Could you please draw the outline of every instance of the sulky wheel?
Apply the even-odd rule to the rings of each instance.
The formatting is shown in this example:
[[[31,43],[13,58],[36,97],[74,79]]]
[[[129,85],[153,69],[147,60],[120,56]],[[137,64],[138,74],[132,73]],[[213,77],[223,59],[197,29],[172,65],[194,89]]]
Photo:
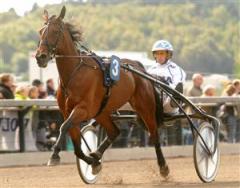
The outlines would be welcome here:
[[[81,148],[84,154],[88,156],[89,156],[89,153],[93,151],[96,151],[99,142],[98,137],[98,132],[95,127],[90,124],[81,129],[82,136],[84,137],[89,147],[89,149],[87,146],[82,138],[81,139]],[[84,161],[78,158],[76,158],[78,171],[81,178],[86,184],[94,184],[97,180],[97,178],[99,174],[93,174],[92,171],[92,166],[88,164]],[[89,150],[90,147],[91,151]]]
[[[200,179],[204,182],[210,182],[214,180],[217,174],[218,169],[220,160],[220,155],[218,145],[218,141],[217,143],[217,147],[215,152],[213,155],[212,153],[214,150],[214,143],[216,138],[214,130],[212,126],[209,122],[205,122],[201,123],[199,128],[199,132],[207,146],[211,152],[211,154],[210,155],[198,134],[197,133],[194,143],[193,153],[194,159],[194,163],[196,171]]]

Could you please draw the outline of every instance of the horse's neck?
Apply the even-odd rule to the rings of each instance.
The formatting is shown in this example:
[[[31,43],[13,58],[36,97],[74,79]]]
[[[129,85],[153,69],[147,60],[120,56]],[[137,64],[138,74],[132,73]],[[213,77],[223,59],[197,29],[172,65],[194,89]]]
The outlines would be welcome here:
[[[59,73],[60,80],[62,83],[62,84],[66,86],[68,83],[70,79],[70,77],[72,73],[76,67],[79,62],[79,58],[73,58],[65,57],[67,58],[62,57],[56,59],[57,68]],[[72,41],[70,42],[65,42],[64,47],[65,48],[61,48],[63,49],[59,51],[58,55],[67,56],[75,56],[79,55],[77,50],[73,42]]]

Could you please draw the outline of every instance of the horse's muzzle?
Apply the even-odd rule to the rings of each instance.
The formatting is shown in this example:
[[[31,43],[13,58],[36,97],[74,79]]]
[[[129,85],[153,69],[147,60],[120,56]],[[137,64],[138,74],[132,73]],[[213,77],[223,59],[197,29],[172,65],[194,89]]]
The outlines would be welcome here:
[[[39,67],[43,67],[43,68],[47,66],[48,62],[50,59],[50,58],[47,54],[43,53],[39,54],[37,53],[35,57],[37,61],[37,63]]]

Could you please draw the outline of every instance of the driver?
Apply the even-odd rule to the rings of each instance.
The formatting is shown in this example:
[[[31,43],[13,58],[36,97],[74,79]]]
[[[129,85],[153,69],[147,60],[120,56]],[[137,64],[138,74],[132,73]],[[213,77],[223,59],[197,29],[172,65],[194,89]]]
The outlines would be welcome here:
[[[154,76],[159,78],[164,82],[174,89],[181,93],[183,93],[183,82],[184,84],[186,78],[186,74],[182,68],[181,68],[171,60],[173,53],[173,47],[169,41],[165,40],[158,40],[153,44],[152,49],[153,56],[156,61],[156,62],[153,66],[148,69],[148,73],[149,73]],[[165,95],[164,94],[163,105],[164,109],[164,113],[174,113],[178,112],[178,109],[176,105],[170,98]]]

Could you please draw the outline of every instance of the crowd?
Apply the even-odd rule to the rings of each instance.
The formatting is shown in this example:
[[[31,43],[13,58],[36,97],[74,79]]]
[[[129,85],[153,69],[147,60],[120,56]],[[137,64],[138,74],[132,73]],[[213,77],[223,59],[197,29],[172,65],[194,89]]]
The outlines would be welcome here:
[[[223,125],[221,128],[222,134],[220,134],[220,139],[233,143],[238,142],[240,142],[240,108],[239,104],[227,104],[223,103],[225,104],[220,104],[217,106],[205,106],[201,108],[207,112],[207,113],[211,115],[216,116],[221,120]],[[206,84],[202,89],[202,87],[204,80],[204,76],[198,73],[192,76],[192,84],[191,88],[188,89],[186,93],[187,96],[199,97],[203,97],[220,96],[240,96],[240,79],[236,79],[229,81],[226,83],[224,88],[220,94],[217,94],[216,88],[214,85]],[[194,122],[197,123],[199,122]]]
[[[14,76],[8,73],[0,75],[0,99],[38,99],[55,98],[56,94],[54,83],[53,79],[48,79],[46,82],[46,88],[44,88],[44,83],[38,79],[33,80],[31,85],[29,84],[20,84],[18,85],[15,83]]]
[[[52,99],[56,97],[56,92],[54,83],[53,79],[48,79],[46,82],[46,88],[43,82],[38,79],[33,80],[31,84],[16,84],[14,80],[14,76],[10,74],[2,74],[0,77],[0,99],[14,99],[18,100],[41,99]],[[35,137],[37,149],[42,151],[51,149],[58,136],[59,132],[59,127],[62,122],[62,117],[58,111],[54,111],[34,110],[34,105],[27,113],[31,113],[32,123],[33,136]]]
[[[52,99],[56,97],[56,92],[53,79],[48,79],[45,84],[40,80],[37,79],[33,80],[31,84],[16,84],[14,80],[14,76],[10,74],[2,74],[0,77],[0,99],[16,99],[20,100],[37,99]],[[39,150],[50,150],[52,146],[56,140],[59,133],[59,127],[61,124],[63,119],[59,112],[55,111],[43,111],[45,110],[35,111],[33,110],[32,116],[33,120],[32,128],[36,139],[36,145]],[[232,142],[230,143],[240,142],[240,106],[235,104],[225,105],[227,104],[220,104],[216,106],[202,106],[203,110],[210,114],[218,117],[221,119],[222,123],[220,138],[223,141]],[[187,88],[184,94],[187,96],[200,97],[204,97],[219,96],[219,91],[217,91],[215,86],[211,84],[204,84],[204,79],[203,75],[197,73],[192,75],[192,84],[190,88]],[[230,80],[227,84],[226,82],[224,89],[220,95],[223,96],[240,96],[240,79]],[[181,129],[182,143],[180,144],[192,144],[192,134],[190,128],[187,126],[183,126],[182,131]],[[200,121],[194,120],[194,124],[198,126]]]

